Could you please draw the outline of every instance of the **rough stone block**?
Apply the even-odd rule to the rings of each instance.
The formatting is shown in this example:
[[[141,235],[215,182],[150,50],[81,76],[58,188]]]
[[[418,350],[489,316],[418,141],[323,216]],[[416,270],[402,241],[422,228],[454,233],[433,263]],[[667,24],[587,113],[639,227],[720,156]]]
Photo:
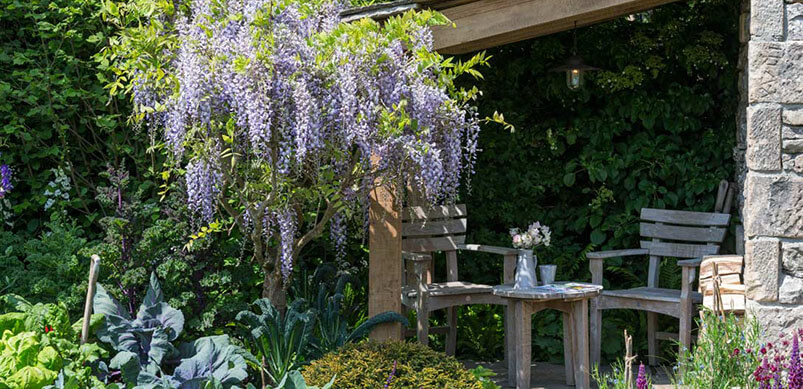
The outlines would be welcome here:
[[[750,11],[751,9],[750,28],[751,40],[772,41],[781,41],[784,37],[784,5],[782,0],[751,0]]]
[[[798,304],[803,303],[803,278],[799,278],[786,274],[781,274],[781,278],[778,296],[778,302],[785,304]]]
[[[775,105],[769,106],[752,106],[747,108],[747,143],[746,160],[748,168],[754,170],[781,170],[781,108]]]
[[[784,334],[788,336],[791,331],[798,328],[803,328],[803,305],[786,305],[748,301],[746,305],[748,316],[756,318],[759,323],[762,330],[762,336],[765,341],[770,341],[774,342],[779,340],[780,334]]]
[[[769,302],[773,302],[778,300],[780,269],[780,242],[776,239],[754,239],[746,242],[745,251],[745,265],[744,276],[746,287],[746,294],[747,298],[754,301]]]
[[[794,139],[792,140],[785,140],[783,143],[783,152],[790,153],[794,154],[803,152],[803,139]]]
[[[803,108],[787,108],[783,110],[783,115],[782,115],[784,123],[790,126],[803,126]]]
[[[786,5],[787,34],[787,40],[803,40],[803,3],[792,3]]]
[[[748,95],[750,103],[761,102],[774,102],[790,104],[803,103],[803,42],[769,42],[751,41],[748,45]]]
[[[783,272],[798,278],[803,278],[803,243],[796,243],[784,242],[782,245],[782,268]],[[803,289],[800,290],[803,294]]]
[[[793,166],[793,170],[798,173],[803,173],[803,155],[799,155],[795,157]]]
[[[745,186],[746,203],[744,210],[745,232],[748,237],[761,236],[769,236],[793,238],[803,238],[803,178],[790,175],[764,175],[749,171]]]
[[[798,127],[784,126],[782,130],[782,139],[803,139],[803,127]]]

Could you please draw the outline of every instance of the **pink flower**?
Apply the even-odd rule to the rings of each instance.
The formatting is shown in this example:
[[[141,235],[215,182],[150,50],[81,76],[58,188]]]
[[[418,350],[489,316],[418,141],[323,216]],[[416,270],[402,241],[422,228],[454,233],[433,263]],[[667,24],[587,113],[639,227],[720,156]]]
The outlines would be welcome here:
[[[643,364],[643,363],[640,364],[636,383],[636,388],[639,389],[647,389],[647,384],[648,386],[645,368]]]

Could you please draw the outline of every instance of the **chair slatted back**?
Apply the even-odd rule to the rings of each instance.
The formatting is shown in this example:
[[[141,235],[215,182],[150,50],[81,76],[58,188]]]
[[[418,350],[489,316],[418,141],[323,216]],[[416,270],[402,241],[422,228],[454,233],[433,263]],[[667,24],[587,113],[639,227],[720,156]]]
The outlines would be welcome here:
[[[454,281],[458,280],[458,273],[456,253],[458,245],[465,244],[465,235],[467,228],[467,210],[464,204],[449,205],[429,207],[413,206],[402,209],[402,250],[415,253],[429,253],[442,251],[446,252],[447,266],[447,281]]]
[[[467,213],[465,204],[438,206],[430,208],[417,206],[405,208],[402,212],[402,250],[417,253],[426,253],[438,251],[448,251],[457,249],[457,245],[465,243],[465,234],[467,227]]]
[[[650,249],[650,260],[648,282],[649,287],[658,287],[658,277],[661,257],[673,257],[681,259],[696,258],[718,253],[721,245],[724,241],[730,219],[730,214],[642,208],[640,218],[641,248]]]

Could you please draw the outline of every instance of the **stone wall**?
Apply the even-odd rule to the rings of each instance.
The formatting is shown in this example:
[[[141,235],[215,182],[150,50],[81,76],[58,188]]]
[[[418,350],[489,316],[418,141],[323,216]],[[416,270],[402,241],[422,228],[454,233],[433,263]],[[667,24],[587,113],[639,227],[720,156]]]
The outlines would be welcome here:
[[[803,328],[803,0],[747,0],[744,20],[749,27],[742,38],[746,43],[746,53],[743,57],[743,112],[739,114],[740,144],[735,151],[737,163],[744,161],[739,178],[743,183],[743,205],[742,212],[745,234],[745,278],[749,309],[759,320],[769,337],[792,328]]]

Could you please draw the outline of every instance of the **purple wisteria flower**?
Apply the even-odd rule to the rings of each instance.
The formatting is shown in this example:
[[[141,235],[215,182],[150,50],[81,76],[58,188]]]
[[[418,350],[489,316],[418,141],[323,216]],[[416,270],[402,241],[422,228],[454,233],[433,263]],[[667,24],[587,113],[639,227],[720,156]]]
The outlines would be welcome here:
[[[344,255],[347,215],[360,215],[366,208],[368,193],[378,179],[398,180],[404,178],[432,204],[453,201],[463,180],[472,172],[476,158],[479,121],[476,108],[469,104],[477,91],[465,91],[453,84],[454,65],[441,67],[444,59],[434,52],[430,25],[437,22],[431,14],[405,15],[386,21],[384,27],[371,21],[347,24],[340,23],[341,1],[196,0],[185,4],[188,12],[177,12],[165,26],[172,28],[169,52],[161,53],[168,62],[154,70],[153,64],[132,57],[131,63],[144,67],[129,74],[135,112],[159,133],[176,166],[183,166],[190,208],[199,221],[210,222],[222,206],[264,253],[255,257],[269,259],[285,281],[292,275],[293,257],[309,239],[308,233],[321,234],[326,223],[340,258]],[[315,210],[315,217],[307,217],[318,203],[335,208]]]
[[[10,168],[7,164],[2,164],[0,167],[0,199],[4,198],[6,194],[8,194],[13,188],[11,181],[12,176],[12,172]]]

